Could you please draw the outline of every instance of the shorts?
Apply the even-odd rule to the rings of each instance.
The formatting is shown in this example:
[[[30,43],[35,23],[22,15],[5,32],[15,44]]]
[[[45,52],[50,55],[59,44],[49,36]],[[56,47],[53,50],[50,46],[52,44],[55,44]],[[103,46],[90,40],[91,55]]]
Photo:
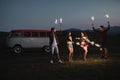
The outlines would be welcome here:
[[[69,48],[73,48],[73,46],[72,42],[67,42],[68,49]]]

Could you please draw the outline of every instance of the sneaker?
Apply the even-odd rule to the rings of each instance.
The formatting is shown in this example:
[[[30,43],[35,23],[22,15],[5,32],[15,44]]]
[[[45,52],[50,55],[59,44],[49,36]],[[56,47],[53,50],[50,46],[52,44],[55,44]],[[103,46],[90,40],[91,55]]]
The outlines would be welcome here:
[[[57,61],[60,63],[63,63],[63,61],[61,60]]]
[[[50,63],[53,64],[53,60],[50,60]]]

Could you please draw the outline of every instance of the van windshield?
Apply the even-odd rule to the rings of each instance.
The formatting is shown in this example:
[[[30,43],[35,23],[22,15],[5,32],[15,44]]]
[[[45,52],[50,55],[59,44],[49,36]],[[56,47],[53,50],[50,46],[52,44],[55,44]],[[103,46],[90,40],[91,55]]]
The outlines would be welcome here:
[[[12,32],[10,33],[11,37],[22,37],[22,32]]]

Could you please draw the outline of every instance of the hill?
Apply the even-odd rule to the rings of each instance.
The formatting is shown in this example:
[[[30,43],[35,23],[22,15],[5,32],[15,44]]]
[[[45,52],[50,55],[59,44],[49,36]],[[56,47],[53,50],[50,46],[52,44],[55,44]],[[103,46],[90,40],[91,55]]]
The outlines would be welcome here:
[[[69,29],[63,30],[68,32],[69,31],[73,32],[71,31],[83,31],[81,29],[73,28],[71,28]]]
[[[112,26],[108,33],[109,34],[115,35],[119,35],[120,33],[120,26]],[[72,32],[77,31],[78,32],[83,30],[75,28],[69,28],[71,29],[62,30],[65,32],[71,31]],[[8,32],[0,31],[0,36],[3,37],[7,36],[8,34]],[[92,32],[91,31],[93,30],[89,30],[87,29],[83,31]]]
[[[115,35],[120,34],[120,26],[112,26],[109,31],[108,34]],[[79,31],[83,31],[80,29],[75,28],[71,28],[63,31],[72,31],[70,32]],[[84,30],[84,31],[91,32],[93,30],[86,30],[88,29]]]
[[[109,32],[109,34],[120,34],[120,26],[115,26],[111,27],[111,28]]]

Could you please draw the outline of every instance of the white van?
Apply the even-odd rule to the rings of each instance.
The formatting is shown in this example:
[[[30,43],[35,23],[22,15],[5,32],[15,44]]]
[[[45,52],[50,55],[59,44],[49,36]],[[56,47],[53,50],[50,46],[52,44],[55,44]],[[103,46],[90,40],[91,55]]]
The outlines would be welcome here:
[[[43,49],[47,52],[50,52],[49,39],[49,32],[51,31],[47,30],[12,30],[11,32],[10,30],[9,36],[8,36],[6,41],[8,42],[6,42],[8,47],[12,49],[14,53],[19,53],[17,54],[22,53],[23,49],[26,48],[45,48]]]

